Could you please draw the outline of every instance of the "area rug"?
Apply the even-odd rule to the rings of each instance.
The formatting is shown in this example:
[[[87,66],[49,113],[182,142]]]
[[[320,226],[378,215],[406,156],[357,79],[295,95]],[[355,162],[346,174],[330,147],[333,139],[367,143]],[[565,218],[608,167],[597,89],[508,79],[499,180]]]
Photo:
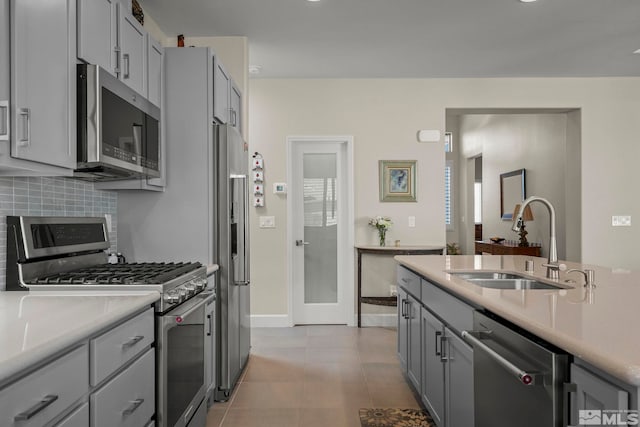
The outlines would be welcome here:
[[[362,427],[436,427],[430,415],[425,411],[418,409],[377,408],[364,408],[359,410],[360,423]]]

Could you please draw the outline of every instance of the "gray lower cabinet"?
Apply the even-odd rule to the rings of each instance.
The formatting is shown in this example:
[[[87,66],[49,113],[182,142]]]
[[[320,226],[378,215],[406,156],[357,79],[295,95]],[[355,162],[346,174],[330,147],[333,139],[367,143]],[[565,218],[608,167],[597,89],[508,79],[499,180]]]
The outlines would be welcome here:
[[[423,386],[421,395],[422,401],[431,415],[437,425],[440,427],[444,426],[445,404],[445,376],[443,364],[443,355],[442,351],[443,347],[444,325],[428,309],[422,309],[422,361],[423,365],[422,374],[422,382]]]
[[[438,427],[469,427],[474,425],[473,349],[460,338],[457,331],[473,328],[473,312],[475,308],[405,268],[400,266],[397,273],[398,293],[398,354],[402,368]]]
[[[571,399],[572,404],[571,417],[569,421],[569,425],[575,425],[579,424],[579,411],[584,410],[597,410],[601,411],[606,410],[606,413],[601,413],[602,416],[618,416],[614,411],[623,411],[629,409],[638,409],[636,408],[630,408],[630,396],[629,392],[620,386],[581,366],[575,364],[571,364],[570,371],[571,384],[573,393]]]
[[[54,426],[56,427],[85,427],[89,425],[89,403],[84,403],[63,420],[59,423]]]
[[[205,329],[205,376],[206,398],[206,405],[210,407],[213,403],[216,380],[215,370],[216,366],[215,359],[215,307],[216,301],[214,300],[205,305],[205,316],[206,320]],[[213,276],[208,278],[208,280],[214,281]]]
[[[398,288],[398,301],[397,305],[398,309],[398,322],[397,331],[398,353],[399,361],[403,372],[406,372],[407,368],[408,354],[408,325],[405,312],[408,295],[406,291],[402,288]]]
[[[446,425],[450,427],[463,427],[474,426],[474,410],[473,357],[473,349],[454,333],[449,328],[445,328],[444,332],[446,353],[445,373],[446,419]]]
[[[408,347],[407,376],[419,394],[422,389],[421,342],[421,304],[412,296],[408,294],[408,299],[406,312],[408,327]]]
[[[89,389],[89,353],[87,344],[82,346],[56,359],[17,382],[10,385],[0,391],[0,425],[4,427],[32,427],[45,425],[51,422],[87,393]]]
[[[91,406],[91,426],[96,427],[112,427],[116,426],[127,427],[143,426],[149,421],[155,412],[155,349],[149,349],[146,353],[92,394],[90,398]]]

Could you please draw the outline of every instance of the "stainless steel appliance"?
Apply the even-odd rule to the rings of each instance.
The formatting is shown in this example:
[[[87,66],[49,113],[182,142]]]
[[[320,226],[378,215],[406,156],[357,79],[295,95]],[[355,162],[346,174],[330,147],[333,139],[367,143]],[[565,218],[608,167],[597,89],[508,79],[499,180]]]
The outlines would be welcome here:
[[[556,348],[501,318],[490,313],[475,311],[474,316],[474,331],[462,331],[462,337],[474,347],[474,391],[475,425],[481,427],[510,427],[514,426],[527,427],[562,427],[563,390],[563,384],[568,378],[568,355]]]
[[[105,70],[95,65],[79,64],[77,68],[77,105],[78,125],[77,150],[78,162],[75,176],[84,180],[101,181],[124,179],[139,176],[160,177],[160,110],[141,95],[131,89]]]
[[[219,264],[216,280],[217,298],[215,312],[216,382],[215,400],[223,401],[228,399],[248,360],[250,344],[249,282],[248,181],[248,155],[246,145],[236,128],[226,125],[211,124],[207,136],[207,127],[191,125],[197,116],[197,109],[177,108],[181,103],[174,99],[172,91],[179,91],[179,96],[206,97],[198,88],[189,89],[190,78],[184,76],[175,80],[182,83],[177,88],[167,84],[167,98],[176,110],[166,111],[170,118],[167,123],[168,141],[186,141],[182,144],[167,144],[167,186],[163,194],[119,194],[119,249],[130,259],[140,260],[165,259],[182,256],[208,264]],[[170,70],[171,58],[168,56],[167,79],[172,79]],[[179,123],[179,132],[173,127],[171,119]],[[174,223],[180,218],[179,227],[166,227]],[[181,65],[190,65],[187,60],[182,60]],[[184,135],[186,129],[195,133]],[[199,69],[195,63],[192,69]]]
[[[199,263],[138,263],[108,264],[104,250],[110,247],[105,218],[29,217],[7,216],[7,290],[45,291],[50,290],[156,290],[162,295],[156,306],[156,425],[162,427],[202,427],[206,424],[205,381],[205,346],[206,334],[211,332],[211,319],[206,316],[205,307],[215,300],[215,293],[206,289],[206,268]]]

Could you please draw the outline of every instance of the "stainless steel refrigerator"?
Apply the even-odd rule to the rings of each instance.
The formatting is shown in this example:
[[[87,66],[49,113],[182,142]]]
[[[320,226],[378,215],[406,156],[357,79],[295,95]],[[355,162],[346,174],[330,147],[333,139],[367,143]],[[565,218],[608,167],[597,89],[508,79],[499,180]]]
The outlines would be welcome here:
[[[119,192],[117,242],[118,250],[133,261],[199,261],[205,264],[214,263],[220,266],[216,279],[216,377],[215,400],[227,400],[248,360],[250,341],[249,287],[248,182],[248,147],[235,127],[213,124],[213,52],[207,48],[166,48],[165,53],[165,87],[163,109],[163,123],[166,146],[166,187],[164,192],[131,191]]]

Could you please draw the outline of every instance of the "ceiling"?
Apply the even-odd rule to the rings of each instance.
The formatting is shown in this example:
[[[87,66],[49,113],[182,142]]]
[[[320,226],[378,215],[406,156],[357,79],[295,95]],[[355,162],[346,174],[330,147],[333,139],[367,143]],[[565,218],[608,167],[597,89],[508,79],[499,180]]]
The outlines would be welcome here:
[[[561,77],[640,76],[640,54],[632,53],[640,48],[640,0],[539,0],[533,3],[523,3],[517,0],[321,0],[315,3],[304,0],[139,0],[143,8],[168,36],[248,36],[250,64],[263,67],[258,78],[380,78],[469,77]]]

